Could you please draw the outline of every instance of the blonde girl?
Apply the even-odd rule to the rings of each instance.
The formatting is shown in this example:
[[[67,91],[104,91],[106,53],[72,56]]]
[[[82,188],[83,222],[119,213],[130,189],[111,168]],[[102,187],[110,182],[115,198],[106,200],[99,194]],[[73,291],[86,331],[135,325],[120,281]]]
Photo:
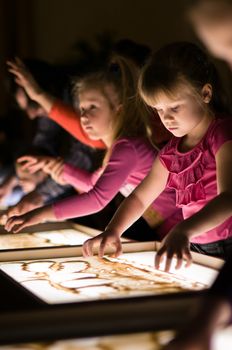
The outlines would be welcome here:
[[[90,140],[103,142],[108,149],[102,167],[92,174],[67,164],[65,164],[59,173],[63,181],[81,190],[83,193],[45,207],[40,208],[20,216],[9,218],[5,226],[7,230],[17,232],[23,228],[37,223],[49,220],[62,220],[77,217],[94,213],[102,209],[119,191],[126,197],[137,186],[148,173],[158,152],[149,140],[150,135],[149,118],[148,112],[141,101],[136,100],[138,69],[134,64],[123,58],[116,58],[105,70],[90,74],[77,82],[74,92],[79,105],[80,115],[80,125],[84,134],[88,135]],[[181,210],[176,209],[173,190],[166,189],[152,205],[148,213],[144,213],[144,217],[151,226],[159,226],[159,237],[165,234],[169,228],[182,218]],[[11,72],[15,74],[21,85],[28,87],[28,81],[25,76],[24,71],[19,65],[12,65]],[[146,239],[145,235],[139,232],[141,239]],[[36,100],[45,98],[40,96]]]
[[[151,203],[167,188],[175,190],[177,207],[182,208],[184,220],[176,225],[163,240],[160,248],[156,255],[155,266],[159,269],[161,258],[165,257],[165,270],[169,271],[173,258],[176,257],[176,268],[180,268],[185,258],[188,266],[191,262],[190,242],[192,249],[202,253],[224,258],[232,254],[232,119],[221,114],[226,112],[220,95],[221,91],[215,69],[203,51],[194,44],[186,42],[181,42],[168,45],[157,52],[143,70],[139,83],[140,93],[146,103],[157,111],[164,126],[172,133],[173,137],[163,149],[155,160],[151,171],[145,179],[121,205],[104,232],[98,236],[85,242],[83,249],[84,255],[89,256],[95,243],[100,244],[99,253],[101,257],[107,245],[111,244],[116,246],[116,254],[121,251],[120,235],[145,212]]]

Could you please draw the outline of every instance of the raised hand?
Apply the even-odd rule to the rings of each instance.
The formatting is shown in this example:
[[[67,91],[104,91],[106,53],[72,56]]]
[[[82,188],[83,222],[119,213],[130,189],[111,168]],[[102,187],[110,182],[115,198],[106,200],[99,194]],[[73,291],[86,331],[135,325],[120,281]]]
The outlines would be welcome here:
[[[54,181],[61,185],[66,185],[67,183],[63,177],[64,165],[64,161],[62,158],[58,157],[59,158],[54,158],[49,160],[46,164],[43,169],[43,171],[51,176]]]
[[[161,261],[165,260],[165,266],[164,270],[167,272],[170,270],[172,261],[175,256],[177,261],[175,268],[177,269],[181,268],[184,258],[186,261],[185,267],[191,266],[192,257],[190,251],[190,244],[189,239],[187,235],[184,231],[179,230],[178,228],[174,228],[163,240],[160,248],[157,252],[155,260],[155,268],[159,269]]]
[[[83,254],[84,257],[88,257],[93,255],[94,246],[97,245],[99,246],[99,254],[98,252],[99,257],[103,257],[105,250],[107,246],[113,246],[115,250],[113,256],[116,257],[122,254],[122,247],[120,237],[118,234],[112,232],[112,231],[107,230],[95,237],[88,240],[84,242],[82,250]]]
[[[32,174],[40,170],[43,170],[45,166],[49,161],[54,160],[54,157],[42,156],[26,155],[17,159],[17,164],[20,165],[21,169],[23,170],[27,170]]]
[[[32,75],[24,64],[19,58],[15,58],[15,60],[10,60],[6,62],[8,66],[8,71],[12,73],[15,77],[15,81],[19,86],[23,87],[30,99],[35,100],[37,100],[37,96],[41,94],[43,92],[42,90]]]

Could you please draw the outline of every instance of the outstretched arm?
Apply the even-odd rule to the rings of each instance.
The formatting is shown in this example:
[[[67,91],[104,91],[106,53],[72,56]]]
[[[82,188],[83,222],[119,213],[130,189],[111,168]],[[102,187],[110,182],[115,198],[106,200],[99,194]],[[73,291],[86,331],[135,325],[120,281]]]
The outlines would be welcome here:
[[[94,244],[100,244],[99,252],[99,256],[103,256],[107,245],[112,245],[116,247],[116,256],[121,253],[121,249],[120,238],[124,231],[130,227],[133,223],[141,217],[147,208],[159,195],[164,190],[168,177],[168,173],[159,160],[160,159],[156,159],[150,173],[132,193],[132,194],[123,201],[103,233],[85,242],[83,246],[83,252],[84,256],[91,256],[93,253]]]
[[[5,225],[5,229],[8,231],[12,231],[16,233],[22,230],[23,228],[41,223],[49,221],[57,221],[57,220],[54,214],[53,209],[51,205],[49,205],[27,212],[26,214],[18,216],[14,216],[8,219]]]

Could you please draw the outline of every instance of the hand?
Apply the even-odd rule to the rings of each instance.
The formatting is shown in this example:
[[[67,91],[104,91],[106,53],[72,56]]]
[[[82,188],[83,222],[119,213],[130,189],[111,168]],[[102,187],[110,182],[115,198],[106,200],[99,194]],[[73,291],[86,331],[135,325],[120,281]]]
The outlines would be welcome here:
[[[8,71],[15,75],[15,82],[25,90],[30,99],[35,100],[36,100],[38,95],[42,94],[42,90],[24,64],[19,58],[15,58],[15,60],[7,61],[8,69]]]
[[[54,158],[49,160],[46,164],[43,169],[43,171],[51,176],[54,181],[61,185],[65,185],[68,183],[64,180],[63,176],[64,166],[64,161],[62,158],[58,157],[59,158]]]
[[[122,252],[122,247],[120,237],[119,235],[115,233],[110,230],[105,230],[104,232],[93,238],[89,239],[83,243],[83,255],[84,257],[88,257],[93,255],[93,249],[95,244],[100,244],[99,249],[99,254],[98,252],[99,257],[103,257],[105,250],[105,249],[107,245],[114,246],[115,248],[115,252],[112,256],[116,257],[123,253]]]
[[[190,243],[187,234],[183,231],[176,227],[170,231],[170,232],[163,240],[160,248],[157,252],[155,260],[155,267],[159,270],[160,264],[166,254],[165,269],[164,269],[167,273],[170,269],[172,260],[175,255],[177,259],[177,262],[175,268],[180,269],[183,263],[183,259],[186,259],[186,267],[190,266],[192,258],[190,251]]]
[[[34,190],[39,183],[40,183],[46,178],[47,174],[42,171],[38,171],[35,173],[31,174],[27,169],[23,169],[21,163],[17,163],[17,165],[15,168],[18,178],[18,183],[22,188],[25,193],[28,193]]]
[[[9,208],[4,214],[4,216],[8,219],[13,216],[18,216],[26,213],[37,208],[42,206],[43,205],[43,201],[41,195],[40,195],[35,191],[32,192],[24,196],[16,205]]]
[[[48,162],[54,159],[53,157],[43,156],[26,155],[17,159],[17,166],[18,166],[23,170],[21,171],[26,170],[33,174],[38,171],[43,169]]]
[[[8,231],[12,231],[12,232],[16,233],[20,231],[24,228],[30,226],[45,222],[46,221],[53,221],[56,219],[51,206],[47,206],[45,207],[39,208],[31,211],[23,215],[19,216],[14,216],[8,219],[5,225],[5,229]]]

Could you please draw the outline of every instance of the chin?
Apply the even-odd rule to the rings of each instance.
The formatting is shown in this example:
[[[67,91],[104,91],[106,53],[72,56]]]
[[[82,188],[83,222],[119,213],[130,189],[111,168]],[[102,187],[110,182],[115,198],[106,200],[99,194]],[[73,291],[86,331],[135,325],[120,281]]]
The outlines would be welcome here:
[[[88,134],[88,137],[92,140],[100,140],[100,137],[96,135],[92,135]]]

